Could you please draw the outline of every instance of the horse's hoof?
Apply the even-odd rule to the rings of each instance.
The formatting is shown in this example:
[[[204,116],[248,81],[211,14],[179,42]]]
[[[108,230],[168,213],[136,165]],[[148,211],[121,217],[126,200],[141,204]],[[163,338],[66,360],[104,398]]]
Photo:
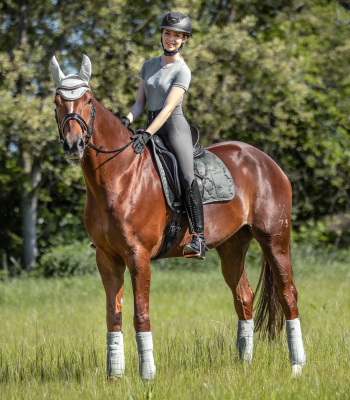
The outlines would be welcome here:
[[[303,366],[301,365],[293,365],[292,367],[292,371],[291,376],[293,377],[297,377],[301,376]]]

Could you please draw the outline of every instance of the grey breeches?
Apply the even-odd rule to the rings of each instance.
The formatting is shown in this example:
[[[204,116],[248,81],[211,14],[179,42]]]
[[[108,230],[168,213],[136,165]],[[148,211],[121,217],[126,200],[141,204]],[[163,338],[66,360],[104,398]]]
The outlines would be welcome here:
[[[161,139],[170,152],[176,157],[178,164],[181,189],[185,190],[190,187],[194,179],[194,163],[192,145],[192,139],[190,127],[182,111],[182,107],[175,107],[173,112],[161,128],[156,133]],[[151,110],[148,114],[148,126],[152,123],[161,110],[152,112]]]

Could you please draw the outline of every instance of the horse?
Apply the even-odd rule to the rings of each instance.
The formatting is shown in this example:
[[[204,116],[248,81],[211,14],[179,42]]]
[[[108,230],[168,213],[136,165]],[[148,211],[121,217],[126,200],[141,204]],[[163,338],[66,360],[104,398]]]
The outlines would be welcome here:
[[[129,269],[133,289],[134,305],[133,325],[135,329],[140,361],[140,376],[145,379],[154,379],[155,371],[149,312],[149,298],[151,283],[150,261],[161,251],[166,226],[172,218],[172,211],[167,204],[155,162],[148,145],[141,156],[136,154],[130,144],[130,132],[115,115],[96,100],[87,84],[91,74],[91,62],[85,55],[78,75],[64,76],[54,56],[51,62],[51,72],[57,87],[55,96],[56,116],[64,151],[70,159],[80,162],[86,186],[86,200],[83,218],[87,234],[96,247],[96,261],[106,295],[107,357],[107,375],[112,379],[124,374],[124,357],[122,337],[122,310],[125,269]],[[248,144],[236,141],[227,141],[210,145],[206,149],[219,157],[230,171],[235,187],[235,196],[231,201],[212,203],[204,205],[206,244],[211,249],[216,249],[221,261],[222,275],[232,292],[235,310],[239,319],[237,346],[241,358],[249,362],[252,356],[253,324],[250,332],[246,331],[244,323],[253,320],[254,293],[247,279],[245,257],[251,241],[254,237],[262,248],[263,264],[259,285],[261,294],[257,311],[255,330],[274,338],[281,332],[285,320],[298,320],[297,291],[293,282],[290,255],[290,239],[292,200],[292,188],[287,176],[271,158],[258,149]],[[166,257],[183,257],[182,249],[188,233],[187,220],[183,214],[181,233]],[[73,87],[64,87],[64,79],[75,77],[85,90],[81,97],[71,100],[62,90],[81,90]],[[287,331],[290,361],[293,373],[300,373],[304,360],[293,357],[296,353]],[[119,151],[109,154],[116,146]]]

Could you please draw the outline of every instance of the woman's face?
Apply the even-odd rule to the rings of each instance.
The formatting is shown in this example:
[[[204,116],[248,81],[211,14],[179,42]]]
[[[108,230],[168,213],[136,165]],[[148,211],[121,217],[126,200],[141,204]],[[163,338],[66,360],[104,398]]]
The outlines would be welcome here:
[[[178,32],[166,29],[164,29],[162,33],[162,37],[163,45],[166,50],[170,52],[176,51],[181,45],[183,43],[187,40],[187,36],[185,36],[182,32]]]

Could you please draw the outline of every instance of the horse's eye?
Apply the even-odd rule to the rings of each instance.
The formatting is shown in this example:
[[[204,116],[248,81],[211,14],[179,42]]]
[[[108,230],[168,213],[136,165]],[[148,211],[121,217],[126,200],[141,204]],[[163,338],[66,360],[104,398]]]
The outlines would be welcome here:
[[[88,101],[88,104],[91,105],[92,104],[92,100],[91,97]]]

